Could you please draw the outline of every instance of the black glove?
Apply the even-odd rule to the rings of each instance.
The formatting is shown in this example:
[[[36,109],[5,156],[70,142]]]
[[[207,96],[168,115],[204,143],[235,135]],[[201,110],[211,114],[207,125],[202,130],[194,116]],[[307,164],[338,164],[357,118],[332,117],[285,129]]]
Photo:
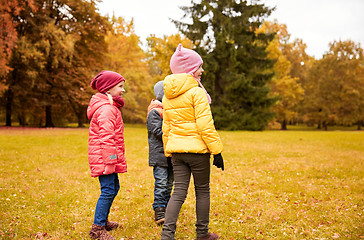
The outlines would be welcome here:
[[[224,170],[224,164],[223,159],[221,153],[214,155],[213,166],[214,164],[217,168],[221,168],[223,172]]]

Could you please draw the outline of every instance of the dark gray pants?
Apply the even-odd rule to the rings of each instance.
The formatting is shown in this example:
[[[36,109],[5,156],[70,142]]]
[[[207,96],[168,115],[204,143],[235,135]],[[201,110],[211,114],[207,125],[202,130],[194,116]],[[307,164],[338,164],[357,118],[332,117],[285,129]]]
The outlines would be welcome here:
[[[173,240],[176,229],[176,224],[181,207],[186,198],[192,172],[195,187],[196,203],[196,227],[197,237],[205,237],[208,233],[210,202],[210,189],[209,185],[210,181],[210,154],[174,153],[172,157],[173,168],[175,184],[172,196],[168,203],[166,210],[165,219],[161,236],[161,240]]]

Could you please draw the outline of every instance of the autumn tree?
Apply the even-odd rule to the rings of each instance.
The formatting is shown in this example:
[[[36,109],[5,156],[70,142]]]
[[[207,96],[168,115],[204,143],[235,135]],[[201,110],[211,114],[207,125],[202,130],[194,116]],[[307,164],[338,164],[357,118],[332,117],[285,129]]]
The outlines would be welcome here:
[[[18,112],[18,116],[20,124],[24,124],[24,111],[30,109],[34,111],[30,105],[34,102],[32,98],[30,89],[35,80],[37,74],[44,64],[42,57],[38,50],[36,49],[38,44],[35,44],[26,37],[27,32],[31,31],[28,26],[36,24],[31,22],[31,17],[30,12],[35,12],[39,11],[34,2],[26,1],[5,1],[10,5],[7,9],[8,11],[5,15],[11,16],[12,25],[14,26],[16,33],[12,33],[12,29],[7,29],[10,35],[14,36],[13,48],[7,60],[7,72],[4,78],[6,89],[3,96],[4,101],[2,101],[6,110],[6,126],[11,126],[11,117],[13,112]],[[19,110],[22,106],[24,110]],[[24,101],[25,98],[28,101]]]
[[[28,108],[24,109],[22,102],[30,103],[33,116],[38,113],[35,118],[45,117],[45,127],[55,127],[52,116],[56,108],[58,113],[56,121],[63,120],[73,111],[77,116],[80,126],[85,118],[85,108],[87,96],[85,89],[96,68],[101,65],[106,47],[104,40],[105,33],[109,26],[107,18],[100,16],[96,11],[95,3],[81,0],[69,1],[51,0],[53,1],[35,0],[35,9],[28,7],[12,20],[17,21],[17,33],[19,37],[18,47],[12,53],[12,71],[8,74],[7,81],[8,88],[6,101],[7,113],[7,125],[11,125],[12,105],[16,108],[17,115],[25,116]],[[39,126],[44,121],[39,120]],[[45,115],[41,114],[43,109]]]
[[[21,12],[28,8],[36,10],[34,5],[33,0],[24,1],[20,1],[16,0],[14,1],[0,0],[0,22],[1,24],[0,33],[0,94],[1,102],[5,103],[5,108],[7,112],[11,112],[11,104],[8,104],[8,99],[13,100],[13,95],[11,89],[9,92],[8,87],[9,87],[6,81],[9,73],[12,69],[10,63],[12,52],[18,40],[17,27],[18,22],[17,19]],[[8,115],[6,118],[6,125],[11,125],[11,120]]]
[[[307,54],[306,50],[308,46],[300,39],[296,39],[292,42],[288,42],[283,45],[282,52],[287,59],[291,63],[290,72],[290,76],[297,79],[297,83],[303,88],[304,92],[303,99],[301,99],[297,106],[296,110],[297,114],[297,118],[292,122],[305,122],[311,124],[306,115],[307,109],[311,108],[311,105],[309,103],[310,99],[308,99],[310,89],[309,86],[309,79],[308,75],[311,68],[315,61],[315,58]]]
[[[111,29],[111,25],[107,17],[101,16],[97,11],[95,2],[91,1],[86,1],[79,0],[75,1],[69,1],[68,4],[72,18],[64,22],[65,24],[61,26],[63,30],[75,37],[74,50],[71,60],[71,67],[64,72],[62,76],[64,86],[62,88],[62,98],[68,103],[77,119],[78,126],[82,127],[86,119],[86,111],[92,92],[90,85],[91,80],[99,70],[103,68],[104,63],[109,61],[107,54],[108,46],[105,39],[107,32]]]
[[[155,78],[154,82],[156,82],[164,79],[167,75],[171,74],[170,65],[170,59],[179,43],[181,43],[184,47],[192,49],[193,45],[191,41],[179,34],[167,36],[166,35],[161,38],[157,37],[153,34],[147,38],[148,47],[147,54],[148,58],[148,63],[150,70],[151,75]]]
[[[363,110],[364,108],[364,83],[363,50],[360,45],[350,40],[345,41],[335,41],[330,44],[330,49],[323,57],[314,64],[310,72],[310,79],[307,88],[309,89],[307,99],[309,99],[311,107],[307,113],[308,117],[316,121],[326,129],[328,124],[332,123],[349,125],[357,123],[359,129],[363,122],[364,118]]]
[[[255,130],[263,130],[274,115],[270,108],[276,99],[269,96],[269,82],[273,76],[273,72],[266,71],[273,67],[273,61],[267,57],[266,48],[275,35],[268,32],[256,34],[256,30],[261,26],[263,19],[271,13],[272,9],[256,2],[250,4],[246,1],[224,0],[218,1],[214,0],[198,1],[192,1],[191,7],[182,7],[185,13],[185,19],[189,19],[193,23],[186,23],[178,21],[174,21],[185,36],[192,40],[196,48],[204,60],[205,73],[203,77],[204,84],[212,97],[212,108],[216,127],[221,129],[236,130],[242,129]]]
[[[287,59],[291,64],[290,71],[290,75],[299,79],[299,81],[298,81],[301,85],[305,85],[307,81],[307,76],[309,71],[312,66],[313,62],[315,61],[314,57],[311,56],[307,54],[306,49],[307,49],[307,45],[301,40],[303,39],[296,39],[292,42],[288,42],[283,45],[281,50],[284,55],[285,55]]]
[[[7,76],[6,80],[7,88],[4,95],[6,111],[6,126],[11,126],[12,122],[12,115],[16,115],[21,126],[27,125],[27,122],[31,122],[41,124],[40,120],[42,116],[39,110],[39,106],[41,100],[38,95],[40,93],[34,90],[38,84],[39,73],[42,72],[46,63],[43,54],[38,48],[43,43],[41,42],[33,43],[24,35],[18,38],[16,49],[13,52],[9,64],[12,68],[12,69]]]
[[[18,1],[16,0],[12,1],[4,0],[0,0],[0,23],[1,21],[0,36],[0,79],[2,79],[11,69],[8,64],[8,62],[11,56],[11,53],[16,44],[17,40],[17,30],[16,32],[17,21],[14,21],[14,17],[18,16],[21,11],[25,10],[26,6],[30,7],[31,9],[36,10],[34,5],[33,0],[24,1]],[[0,91],[4,91],[4,85],[0,85]]]
[[[270,42],[267,48],[268,56],[270,59],[275,60],[274,69],[275,75],[269,84],[271,88],[271,94],[279,99],[274,105],[273,109],[276,114],[276,118],[281,125],[281,130],[287,130],[287,123],[297,117],[297,106],[303,98],[304,91],[299,82],[299,77],[291,77],[291,67],[292,65],[288,58],[284,53],[288,54],[288,51],[282,51],[290,44],[289,42],[290,36],[287,30],[287,25],[268,22],[264,22],[261,28],[257,30],[257,33],[263,32],[270,33],[276,33],[274,40]]]
[[[148,65],[145,61],[146,55],[139,45],[139,37],[135,34],[133,21],[127,22],[121,17],[117,18],[113,17],[112,22],[113,30],[108,32],[106,40],[108,44],[108,55],[109,61],[104,64],[104,69],[115,71],[121,74],[126,80],[125,87],[126,91],[123,97],[125,98],[125,105],[122,109],[123,113],[123,117],[126,122],[133,123],[144,123],[146,120],[146,110],[152,97],[151,90],[153,86],[152,79],[149,73]]]

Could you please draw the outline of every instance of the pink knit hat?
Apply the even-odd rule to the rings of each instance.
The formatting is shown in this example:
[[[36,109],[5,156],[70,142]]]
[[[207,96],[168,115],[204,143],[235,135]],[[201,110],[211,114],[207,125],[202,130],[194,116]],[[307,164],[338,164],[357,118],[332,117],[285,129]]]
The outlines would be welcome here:
[[[121,75],[115,72],[111,71],[107,71],[103,70],[94,77],[91,82],[91,87],[96,90],[97,89],[100,93],[104,93],[119,83],[126,80]]]
[[[187,73],[193,76],[195,75],[193,75],[199,68],[203,63],[203,61],[200,55],[196,52],[190,49],[185,48],[180,44],[179,44],[176,49],[175,53],[172,56],[170,62],[170,67],[173,74],[183,73]],[[211,104],[211,98],[202,84],[199,80],[195,78],[198,83],[205,92],[208,100],[209,104]]]
[[[189,49],[183,47],[182,44],[179,44],[175,52],[172,56],[170,62],[170,67],[173,74],[183,73],[187,73],[193,75],[194,72],[202,65],[203,61],[200,55],[193,50]]]

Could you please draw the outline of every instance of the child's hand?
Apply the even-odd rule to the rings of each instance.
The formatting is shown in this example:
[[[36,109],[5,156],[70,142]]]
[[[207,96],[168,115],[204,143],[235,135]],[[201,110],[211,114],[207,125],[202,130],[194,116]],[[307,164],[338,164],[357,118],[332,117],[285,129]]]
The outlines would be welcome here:
[[[107,165],[106,164],[105,169],[103,173],[104,175],[108,175],[114,173],[115,171],[116,165]]]
[[[224,171],[224,163],[221,153],[220,153],[216,155],[214,155],[213,165],[214,165],[218,168],[219,168],[223,169],[221,170]]]

